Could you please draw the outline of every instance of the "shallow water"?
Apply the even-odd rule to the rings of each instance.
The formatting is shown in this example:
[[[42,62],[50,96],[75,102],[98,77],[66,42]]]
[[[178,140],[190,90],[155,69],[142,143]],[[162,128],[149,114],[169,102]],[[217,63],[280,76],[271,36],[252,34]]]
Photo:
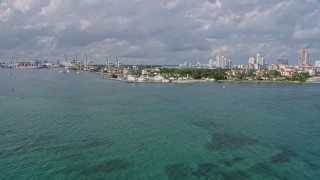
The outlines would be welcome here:
[[[320,175],[320,84],[243,83],[219,83],[171,84],[138,84],[104,80],[101,75],[92,73],[58,73],[58,70],[34,70],[0,69],[0,172],[0,179],[175,179],[319,179]],[[10,77],[7,72],[13,73]]]

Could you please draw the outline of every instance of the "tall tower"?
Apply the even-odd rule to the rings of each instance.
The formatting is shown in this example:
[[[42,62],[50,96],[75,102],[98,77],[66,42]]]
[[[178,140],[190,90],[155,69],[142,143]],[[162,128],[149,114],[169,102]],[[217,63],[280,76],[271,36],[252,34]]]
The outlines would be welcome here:
[[[264,57],[263,59],[262,54],[258,53],[257,52],[256,59],[256,63],[262,65],[263,67],[264,63]]]
[[[308,60],[309,54],[308,53],[308,49],[300,49],[299,62],[300,67],[302,65],[307,65],[309,62],[309,58]]]

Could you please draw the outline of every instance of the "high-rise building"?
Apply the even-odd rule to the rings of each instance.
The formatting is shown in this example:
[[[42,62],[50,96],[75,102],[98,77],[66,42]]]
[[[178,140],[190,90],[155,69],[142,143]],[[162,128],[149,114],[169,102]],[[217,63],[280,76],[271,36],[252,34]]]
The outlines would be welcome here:
[[[309,56],[308,49],[300,49],[299,60],[299,65],[307,65],[309,62],[309,58],[308,60]]]
[[[316,60],[318,61],[315,61],[315,67],[319,68],[320,66],[320,60]]]
[[[277,60],[277,64],[281,64],[288,65],[288,61],[289,60],[280,58],[278,59]]]
[[[214,66],[214,61],[215,60],[211,59],[209,61],[209,68],[213,68]]]
[[[262,65],[262,67],[265,63],[264,62],[264,57],[263,59],[262,54],[258,53],[257,52],[256,59],[256,63]]]
[[[230,60],[228,60],[228,64],[227,64],[230,69],[232,66],[232,61]]]
[[[223,67],[221,68],[225,67],[228,67],[227,62],[227,58],[223,56],[219,55],[217,55],[216,58],[216,66],[219,67]]]
[[[232,61],[227,59],[226,57],[219,55],[217,55],[215,61],[214,59],[210,59],[209,62],[208,66],[210,67],[208,68],[230,68],[232,65]]]

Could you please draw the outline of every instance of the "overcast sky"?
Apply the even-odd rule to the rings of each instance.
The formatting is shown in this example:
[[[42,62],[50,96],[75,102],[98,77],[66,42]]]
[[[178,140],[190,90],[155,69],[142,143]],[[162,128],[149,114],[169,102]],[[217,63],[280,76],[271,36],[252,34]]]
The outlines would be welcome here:
[[[254,56],[258,52],[262,52],[269,64],[274,63],[276,58],[287,58],[290,64],[297,64],[299,49],[308,47],[310,56],[310,62],[320,59],[320,4],[319,0],[201,0],[65,0],[0,0],[0,61],[16,59],[21,60],[30,60],[34,58],[55,60],[59,58],[64,61],[64,52],[68,59],[74,59],[76,52],[79,59],[84,59],[85,51],[89,59],[98,64],[103,64],[108,56],[112,62],[116,57],[125,64],[179,64],[184,62],[201,63],[206,63],[217,55],[223,55],[232,60],[234,65],[247,63],[250,56]]]

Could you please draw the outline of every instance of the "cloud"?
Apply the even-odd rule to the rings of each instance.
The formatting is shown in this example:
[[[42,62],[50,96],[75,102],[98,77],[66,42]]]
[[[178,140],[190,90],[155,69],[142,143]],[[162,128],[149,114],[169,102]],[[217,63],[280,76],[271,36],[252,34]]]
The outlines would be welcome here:
[[[27,12],[30,8],[31,6],[32,0],[13,0],[13,7],[17,10],[23,13]]]
[[[313,40],[318,40],[316,39],[320,40],[320,26],[309,28],[304,28],[300,26],[297,26],[293,34],[293,38],[297,39],[308,40],[312,41]]]
[[[40,36],[36,37],[36,43],[38,47],[43,48],[48,50],[49,49],[55,49],[57,45],[57,39],[56,37],[48,36]]]
[[[241,1],[227,0],[165,0],[161,1],[141,0],[133,0],[129,1],[121,0],[81,0],[77,1],[67,0],[2,0],[0,4],[0,61],[13,54],[22,54],[27,57],[36,55],[45,59],[50,58],[55,59],[65,53],[70,56],[76,52],[80,54],[87,52],[88,56],[94,58],[96,63],[104,63],[106,56],[117,57],[125,63],[133,64],[142,62],[146,64],[179,64],[186,61],[207,63],[208,59],[212,58],[219,54],[226,56],[234,61],[233,64],[247,63],[247,58],[262,50],[270,62],[279,57],[295,60],[299,49],[303,47],[310,47],[310,58],[319,59],[320,53],[315,47],[320,47],[319,36],[319,26],[317,21],[320,17],[319,2],[314,0],[305,1],[287,0],[272,0],[268,1],[246,0]],[[262,49],[256,44],[268,44]]]
[[[60,4],[61,0],[51,0],[47,6],[41,7],[41,11],[40,14],[43,15],[50,15],[54,13],[58,8]]]
[[[12,13],[12,9],[10,8],[5,9],[3,12],[0,12],[0,21],[4,22],[8,21],[10,16]]]

